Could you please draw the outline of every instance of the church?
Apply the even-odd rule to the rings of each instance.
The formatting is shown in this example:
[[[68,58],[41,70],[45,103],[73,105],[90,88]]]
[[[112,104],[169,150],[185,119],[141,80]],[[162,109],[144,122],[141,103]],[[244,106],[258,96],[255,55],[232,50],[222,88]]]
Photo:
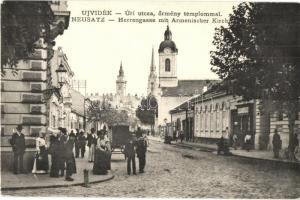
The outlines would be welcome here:
[[[155,121],[155,131],[158,131],[158,128],[165,125],[171,122],[171,116],[169,113],[170,110],[174,108],[196,95],[201,94],[204,87],[208,88],[219,80],[210,80],[206,79],[194,80],[182,80],[178,79],[177,72],[177,63],[178,49],[175,42],[172,39],[172,33],[168,25],[164,33],[164,40],[160,43],[158,51],[159,57],[159,64],[158,75],[157,75],[155,63],[154,58],[154,51],[152,48],[152,55],[150,69],[150,73],[148,79],[147,94],[155,97],[157,101],[158,107],[157,119]]]

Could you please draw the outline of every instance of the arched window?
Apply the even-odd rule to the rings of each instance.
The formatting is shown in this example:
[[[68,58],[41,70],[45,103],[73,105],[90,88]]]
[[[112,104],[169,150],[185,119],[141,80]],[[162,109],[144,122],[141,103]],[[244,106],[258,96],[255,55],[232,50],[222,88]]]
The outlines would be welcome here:
[[[166,72],[170,72],[170,60],[168,57],[165,61],[165,70]]]

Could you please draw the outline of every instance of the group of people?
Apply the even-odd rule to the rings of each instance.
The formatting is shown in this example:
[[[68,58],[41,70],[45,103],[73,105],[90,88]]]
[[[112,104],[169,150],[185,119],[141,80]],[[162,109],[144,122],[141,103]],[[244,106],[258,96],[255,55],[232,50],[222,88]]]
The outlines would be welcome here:
[[[135,176],[136,174],[136,164],[135,160],[136,156],[137,155],[139,162],[139,173],[144,173],[144,169],[146,164],[146,154],[149,143],[145,134],[144,135],[139,127],[135,135],[131,135],[126,144],[124,150],[125,157],[127,161],[127,174],[130,175],[131,173],[131,168],[132,166],[132,171]]]
[[[277,129],[275,129],[274,134],[272,139],[272,143],[273,147],[274,158],[279,158],[279,153],[282,148],[282,141]],[[298,153],[299,147],[299,141],[298,136],[297,134],[293,134],[293,138],[291,143],[290,143],[288,148],[291,150],[291,155],[288,155],[286,156],[291,158],[289,159],[296,160],[297,160],[296,155]]]
[[[79,157],[84,158],[85,150],[86,146],[88,146],[88,161],[93,163],[93,173],[102,175],[107,174],[111,167],[111,145],[108,132],[105,127],[101,130],[96,132],[93,127],[86,137],[83,130],[72,130],[68,133],[66,129],[60,127],[58,132],[53,132],[50,137],[49,144],[46,140],[46,134],[41,131],[36,139],[36,151],[32,173],[39,174],[46,174],[50,169],[50,177],[61,177],[65,176],[65,181],[73,181],[72,174],[76,173],[76,163],[75,158]],[[136,168],[135,159],[137,154],[139,162],[139,172],[143,174],[146,163],[146,155],[148,143],[147,137],[142,132],[140,128],[138,128],[137,132],[130,137],[127,142],[124,149],[125,158],[127,159],[127,173],[131,175],[131,165],[133,174],[136,174]],[[14,174],[24,173],[23,162],[23,156],[26,148],[25,141],[25,137],[22,132],[23,126],[18,124],[17,130],[12,136],[11,143],[14,154]],[[51,166],[49,167],[48,153],[51,155]],[[75,157],[73,151],[75,148]]]
[[[173,133],[173,137],[176,142],[178,141],[179,138],[181,142],[182,143],[184,139],[184,134],[183,130],[175,130]]]
[[[66,129],[64,128],[59,128],[60,133],[53,133],[50,137],[50,141],[49,152],[51,155],[51,160],[50,177],[55,177],[64,176],[64,172],[66,172],[66,181],[73,181],[73,178],[71,178],[72,174],[76,173],[76,166],[75,157],[73,151],[74,146],[75,144],[76,136],[74,132],[72,131],[68,134]]]
[[[89,148],[88,162],[94,162],[93,167],[93,172],[94,174],[103,175],[107,174],[109,172],[107,171],[111,169],[111,146],[110,141],[108,135],[108,131],[106,130],[106,126],[104,126],[102,130],[98,131],[97,134],[94,128],[91,129],[91,134],[90,132],[87,136],[87,145]]]
[[[41,131],[36,139],[36,151],[32,173],[48,173],[49,167],[48,154],[50,154],[51,158],[50,177],[57,177],[66,175],[65,179],[68,181],[74,181],[71,177],[73,173],[76,173],[76,165],[75,158],[73,152],[75,141],[76,135],[72,132],[68,135],[66,128],[59,128],[59,133],[53,133],[50,137],[50,145],[48,145],[45,138],[46,134]],[[12,135],[11,144],[13,149],[14,155],[14,161],[13,165],[15,174],[21,173],[25,173],[23,166],[23,158],[25,151],[26,146],[25,143],[25,137],[22,132],[23,128],[22,125],[17,125],[17,131]]]

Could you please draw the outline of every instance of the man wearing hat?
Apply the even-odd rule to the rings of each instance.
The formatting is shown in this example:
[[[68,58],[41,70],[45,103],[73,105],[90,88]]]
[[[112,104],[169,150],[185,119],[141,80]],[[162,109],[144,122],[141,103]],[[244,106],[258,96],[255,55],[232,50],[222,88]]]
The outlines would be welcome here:
[[[25,150],[26,146],[25,145],[25,137],[23,133],[22,134],[22,129],[23,129],[22,125],[18,125],[16,129],[17,129],[17,132],[13,133],[12,137],[10,142],[11,142],[12,147],[14,154],[14,160],[13,165],[14,169],[13,169],[15,174],[18,174],[18,171],[20,171],[20,173],[24,173],[23,164],[23,157]]]
[[[125,157],[127,160],[127,172],[129,176],[131,173],[131,164],[132,166],[133,174],[136,175],[136,169],[135,156],[135,152],[136,140],[134,135],[132,134],[128,139],[126,144],[125,147],[124,151]]]

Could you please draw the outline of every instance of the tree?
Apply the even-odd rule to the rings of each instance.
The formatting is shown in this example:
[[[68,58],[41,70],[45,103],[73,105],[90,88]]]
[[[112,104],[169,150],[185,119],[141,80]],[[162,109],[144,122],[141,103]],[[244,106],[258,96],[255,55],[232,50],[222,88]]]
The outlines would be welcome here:
[[[46,1],[4,1],[1,6],[1,50],[1,74],[5,75],[4,66],[8,66],[9,68],[16,69],[17,64],[20,59],[28,58],[28,55],[34,52],[35,44],[34,44],[40,37],[44,37],[45,42],[51,42],[50,29],[51,23],[54,18],[54,16],[50,6],[50,3]]]
[[[299,111],[300,83],[300,68],[299,64],[300,58],[300,26],[299,22],[300,4],[292,3],[241,3],[235,8],[229,18],[228,27],[221,27],[216,29],[213,44],[216,49],[211,52],[211,57],[212,71],[217,73],[221,79],[231,87],[234,94],[242,96],[244,100],[259,99],[263,101],[263,105],[272,104],[276,110],[284,110],[287,114],[289,121],[289,151],[292,155],[292,150],[293,135],[296,117]]]
[[[141,122],[145,124],[151,125],[153,126],[155,122],[155,117],[157,117],[158,111],[158,106],[156,98],[153,96],[148,96],[147,98],[143,98],[141,101],[141,102],[136,111],[136,115]]]
[[[124,110],[117,110],[111,107],[109,103],[106,101],[101,101],[103,102],[97,101],[92,101],[90,105],[87,110],[88,121],[91,122],[97,123],[98,125],[98,122],[105,123],[107,123],[109,125],[123,124],[127,124],[131,123],[129,121],[128,112]]]

